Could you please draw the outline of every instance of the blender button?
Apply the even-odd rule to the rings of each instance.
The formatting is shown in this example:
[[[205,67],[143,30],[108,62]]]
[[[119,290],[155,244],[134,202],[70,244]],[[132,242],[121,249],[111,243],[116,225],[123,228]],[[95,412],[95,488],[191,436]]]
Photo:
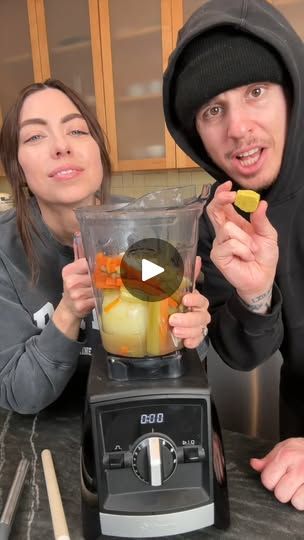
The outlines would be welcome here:
[[[122,452],[114,452],[109,454],[109,468],[112,469],[119,469],[124,467],[124,453]]]
[[[185,447],[183,448],[184,452],[184,461],[185,463],[196,462],[201,461],[203,457],[202,452],[200,452],[200,450],[198,446],[188,446],[190,447]]]

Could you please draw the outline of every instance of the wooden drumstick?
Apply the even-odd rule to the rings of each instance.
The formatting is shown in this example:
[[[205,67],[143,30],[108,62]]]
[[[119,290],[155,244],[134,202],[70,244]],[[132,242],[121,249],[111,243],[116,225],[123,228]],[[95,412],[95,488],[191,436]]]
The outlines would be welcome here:
[[[60,493],[52,457],[50,450],[46,449],[41,452],[42,461],[47,491],[50,509],[55,540],[70,540],[70,538]]]

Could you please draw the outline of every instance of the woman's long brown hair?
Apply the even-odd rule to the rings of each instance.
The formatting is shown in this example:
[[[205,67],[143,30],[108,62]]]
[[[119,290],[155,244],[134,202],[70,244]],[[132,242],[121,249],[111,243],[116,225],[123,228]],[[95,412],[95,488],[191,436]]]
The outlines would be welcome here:
[[[90,133],[99,146],[102,165],[103,167],[103,179],[98,194],[102,203],[108,194],[111,171],[111,164],[109,156],[106,138],[96,118],[82,99],[77,93],[62,82],[55,79],[48,79],[44,82],[31,84],[21,90],[15,103],[7,114],[4,120],[0,135],[0,159],[2,163],[8,179],[11,185],[16,209],[16,213],[17,225],[21,239],[29,264],[33,283],[36,283],[39,276],[39,264],[37,256],[34,249],[33,240],[33,233],[38,234],[34,223],[31,217],[27,200],[28,196],[34,196],[27,189],[27,182],[23,171],[18,160],[19,134],[19,121],[21,109],[26,98],[32,94],[50,88],[57,89],[64,93],[75,105],[87,123]]]

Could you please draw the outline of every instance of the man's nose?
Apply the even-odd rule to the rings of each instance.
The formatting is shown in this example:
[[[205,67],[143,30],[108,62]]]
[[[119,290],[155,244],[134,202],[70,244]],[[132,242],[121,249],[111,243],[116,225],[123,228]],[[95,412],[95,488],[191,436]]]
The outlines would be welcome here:
[[[230,110],[228,114],[227,125],[227,131],[228,137],[235,139],[239,139],[243,138],[247,135],[253,131],[253,120],[247,110],[240,107],[238,108],[234,108]]]

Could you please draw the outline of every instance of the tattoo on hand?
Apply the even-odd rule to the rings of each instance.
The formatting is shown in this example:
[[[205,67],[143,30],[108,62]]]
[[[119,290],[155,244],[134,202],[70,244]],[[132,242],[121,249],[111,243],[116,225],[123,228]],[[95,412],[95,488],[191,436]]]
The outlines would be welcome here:
[[[247,306],[250,311],[257,313],[265,314],[270,310],[272,297],[272,286],[268,291],[252,299],[250,303],[245,302]]]

